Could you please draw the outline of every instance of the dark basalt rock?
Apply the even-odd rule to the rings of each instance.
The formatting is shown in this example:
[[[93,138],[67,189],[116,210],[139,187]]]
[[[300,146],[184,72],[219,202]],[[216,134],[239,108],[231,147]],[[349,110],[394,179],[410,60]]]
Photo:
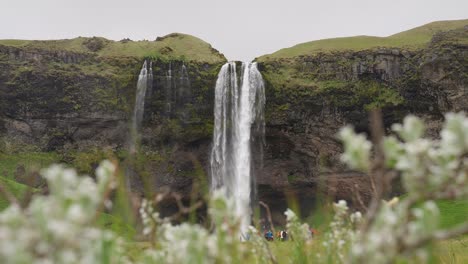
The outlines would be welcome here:
[[[258,176],[258,183],[271,189],[269,196],[276,192],[277,199],[282,199],[282,191],[293,187],[305,192],[324,193],[336,199],[346,199],[359,208],[355,193],[360,193],[364,202],[370,198],[370,186],[365,176],[352,172],[348,172],[339,159],[342,148],[335,135],[343,125],[353,125],[357,131],[368,134],[368,109],[375,104],[382,108],[386,130],[389,134],[391,124],[401,122],[405,115],[414,114],[426,120],[429,136],[437,136],[436,132],[441,128],[444,113],[451,111],[468,111],[468,76],[467,45],[455,45],[440,37],[424,49],[408,51],[401,49],[382,49],[353,52],[338,52],[261,62],[260,69],[266,81],[267,104],[266,109],[267,116],[265,168]],[[333,179],[333,184],[327,183],[324,188],[316,188],[321,179],[329,182]],[[278,79],[282,72],[289,72],[288,78]],[[386,100],[394,96],[398,96],[398,101]],[[285,209],[285,205],[275,207]]]

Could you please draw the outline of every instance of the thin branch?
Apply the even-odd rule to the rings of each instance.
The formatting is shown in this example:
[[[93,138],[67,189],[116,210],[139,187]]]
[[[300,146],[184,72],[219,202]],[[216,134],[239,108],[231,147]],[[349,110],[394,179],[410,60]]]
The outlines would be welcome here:
[[[271,213],[270,209],[268,205],[262,201],[259,201],[259,204],[265,208],[267,216],[268,222],[269,220],[270,228],[272,229],[273,233],[276,233],[275,228],[272,221]]]
[[[385,178],[385,169],[384,164],[385,158],[382,145],[382,141],[384,136],[384,130],[382,116],[380,109],[373,109],[370,113],[370,126],[372,142],[375,149],[374,160],[373,158],[372,167],[370,172],[371,184],[374,180],[375,187],[375,191],[367,212],[366,220],[363,226],[363,231],[367,230],[374,220],[376,215],[379,210],[382,198],[386,190],[384,176]]]
[[[102,201],[96,211],[94,218],[92,219],[92,223],[97,221],[101,212],[102,212],[105,207],[105,204],[109,197],[113,189],[112,186],[113,181],[117,179],[118,171],[118,165],[116,161],[114,161],[113,164],[114,165],[116,169],[112,175],[111,176],[106,186]]]
[[[358,202],[359,206],[363,209],[367,209],[367,207],[363,201],[361,197],[361,195],[358,190],[358,185],[356,184],[355,183],[352,187],[353,191],[352,192],[354,193],[356,201]]]
[[[175,214],[167,218],[170,221],[178,220],[181,216],[191,213],[202,207],[203,203],[202,201],[196,201],[198,202],[192,204],[191,206],[187,207],[182,203],[182,196],[179,194],[171,191],[170,196],[174,198],[178,207],[179,211]]]

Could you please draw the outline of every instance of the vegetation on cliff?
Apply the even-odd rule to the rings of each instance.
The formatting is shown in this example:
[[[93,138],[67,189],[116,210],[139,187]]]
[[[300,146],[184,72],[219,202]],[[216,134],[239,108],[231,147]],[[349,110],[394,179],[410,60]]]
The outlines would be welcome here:
[[[306,55],[311,55],[323,52],[350,51],[359,51],[380,48],[399,48],[411,50],[424,48],[431,40],[433,36],[439,32],[453,30],[466,30],[464,27],[468,25],[468,20],[454,20],[452,21],[440,21],[434,22],[415,28],[386,37],[362,36],[336,38],[313,41],[299,44],[289,48],[282,49],[274,53],[262,56],[257,59],[260,61],[265,61],[284,58],[289,58]],[[467,38],[455,38],[451,41],[455,43],[462,43],[467,44]]]
[[[142,40],[144,41],[133,41],[129,39],[124,39],[120,41],[114,41],[99,37],[85,38],[87,37],[80,37],[72,39],[58,40],[0,40],[0,45],[11,46],[21,48],[28,51],[36,51],[41,50],[50,52],[63,51],[90,54],[94,54],[100,57],[133,57],[142,58],[149,57],[167,60],[180,60],[204,62],[213,64],[226,61],[225,57],[215,49],[211,45],[200,39],[190,35],[178,33],[174,33],[163,37],[159,37],[154,41]]]
[[[384,108],[388,124],[399,122],[406,113],[413,112],[429,113],[439,117],[445,112],[454,109],[458,111],[466,109],[462,101],[466,96],[466,73],[467,67],[465,51],[468,46],[468,20],[435,22],[384,38],[367,36],[322,40],[305,43],[270,54],[258,58],[260,69],[265,80],[267,97],[267,122],[272,125],[281,125],[286,129],[294,129],[295,133],[306,133],[306,127],[323,126],[321,119],[335,120],[338,116],[348,123],[359,124],[360,129],[366,129],[361,120],[366,118],[366,110],[376,107]],[[304,118],[309,119],[308,123],[304,122]]]

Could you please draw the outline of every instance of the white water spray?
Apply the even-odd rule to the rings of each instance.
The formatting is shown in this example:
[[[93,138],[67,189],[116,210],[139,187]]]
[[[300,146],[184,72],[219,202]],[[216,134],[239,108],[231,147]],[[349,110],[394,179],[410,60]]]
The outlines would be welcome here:
[[[131,132],[130,149],[130,153],[135,153],[139,137],[139,133],[141,125],[143,118],[145,99],[146,91],[148,87],[148,82],[153,79],[152,70],[152,63],[150,63],[149,74],[148,73],[147,64],[146,59],[142,67],[138,78],[137,87],[136,99],[135,104],[133,115],[131,123]]]
[[[215,91],[215,102],[214,115],[215,119],[212,151],[211,156],[211,186],[212,190],[225,187],[228,197],[234,198],[237,217],[241,218],[241,232],[245,233],[251,222],[251,202],[253,198],[251,193],[255,193],[255,177],[252,162],[252,143],[257,140],[255,136],[260,136],[263,143],[264,121],[264,112],[265,97],[263,80],[256,63],[243,63],[240,84],[237,75],[235,62],[229,62],[222,67],[217,80]]]

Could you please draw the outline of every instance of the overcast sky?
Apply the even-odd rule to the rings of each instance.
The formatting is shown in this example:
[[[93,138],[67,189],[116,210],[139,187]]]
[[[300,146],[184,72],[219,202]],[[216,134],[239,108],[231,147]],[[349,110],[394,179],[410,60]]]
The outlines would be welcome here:
[[[110,39],[119,40],[126,37],[136,40],[146,39],[151,40],[169,33],[178,32],[195,35],[210,43],[224,54],[229,60],[250,60],[258,56],[300,43],[313,40],[333,37],[357,35],[370,35],[385,36],[437,20],[468,19],[468,0],[281,0],[93,0],[0,0],[0,39],[52,39],[73,38],[79,36],[102,36]]]

